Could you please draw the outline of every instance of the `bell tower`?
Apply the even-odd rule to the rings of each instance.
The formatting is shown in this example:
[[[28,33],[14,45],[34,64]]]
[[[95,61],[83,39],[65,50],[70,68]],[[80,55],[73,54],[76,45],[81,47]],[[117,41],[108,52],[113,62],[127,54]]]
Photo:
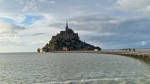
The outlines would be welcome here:
[[[68,27],[68,23],[66,19],[66,30],[70,29]]]

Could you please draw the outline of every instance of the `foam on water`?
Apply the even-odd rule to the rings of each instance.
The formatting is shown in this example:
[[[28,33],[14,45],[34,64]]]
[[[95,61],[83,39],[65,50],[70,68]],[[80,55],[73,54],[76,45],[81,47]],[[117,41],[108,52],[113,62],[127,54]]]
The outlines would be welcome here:
[[[75,80],[61,81],[53,81],[46,83],[33,83],[36,84],[149,84],[150,82],[149,80],[144,80],[140,79],[142,80],[129,79],[115,78],[106,78],[102,79],[89,79]]]

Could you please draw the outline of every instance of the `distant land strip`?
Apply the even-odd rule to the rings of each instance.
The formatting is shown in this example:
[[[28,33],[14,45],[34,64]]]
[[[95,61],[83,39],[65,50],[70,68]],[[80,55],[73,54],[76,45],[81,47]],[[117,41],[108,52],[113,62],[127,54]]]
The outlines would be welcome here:
[[[57,53],[93,53],[104,54],[108,54],[121,55],[132,56],[134,56],[147,57],[145,56],[150,57],[150,50],[143,50],[129,51],[115,50],[104,50],[98,51],[88,50],[90,51],[86,50],[88,51],[52,51],[50,52]]]
[[[146,50],[140,49],[135,51],[131,51],[125,50],[126,51],[122,50],[109,50],[95,51],[90,50],[92,51],[54,51],[51,53],[88,53],[101,54],[107,54],[118,55],[130,57],[143,60],[150,61],[150,49]]]

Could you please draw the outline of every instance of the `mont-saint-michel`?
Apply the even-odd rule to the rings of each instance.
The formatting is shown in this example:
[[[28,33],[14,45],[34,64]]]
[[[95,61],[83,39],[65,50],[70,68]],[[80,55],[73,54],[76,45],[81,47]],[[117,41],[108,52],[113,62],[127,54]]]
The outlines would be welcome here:
[[[89,44],[80,40],[80,36],[79,38],[78,33],[76,33],[71,29],[68,27],[68,24],[66,20],[66,26],[65,31],[59,31],[61,32],[56,35],[54,37],[53,35],[50,41],[48,41],[50,42],[46,44],[42,49],[38,48],[37,51],[40,52],[44,52],[59,51],[92,51],[90,50],[96,51],[100,51],[101,49],[100,47]]]

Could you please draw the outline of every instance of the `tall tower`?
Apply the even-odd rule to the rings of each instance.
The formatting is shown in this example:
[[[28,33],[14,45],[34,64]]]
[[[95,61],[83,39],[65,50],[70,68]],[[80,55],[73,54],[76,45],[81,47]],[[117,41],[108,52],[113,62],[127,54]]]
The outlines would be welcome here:
[[[66,19],[66,30],[70,29],[68,27],[68,23]]]

